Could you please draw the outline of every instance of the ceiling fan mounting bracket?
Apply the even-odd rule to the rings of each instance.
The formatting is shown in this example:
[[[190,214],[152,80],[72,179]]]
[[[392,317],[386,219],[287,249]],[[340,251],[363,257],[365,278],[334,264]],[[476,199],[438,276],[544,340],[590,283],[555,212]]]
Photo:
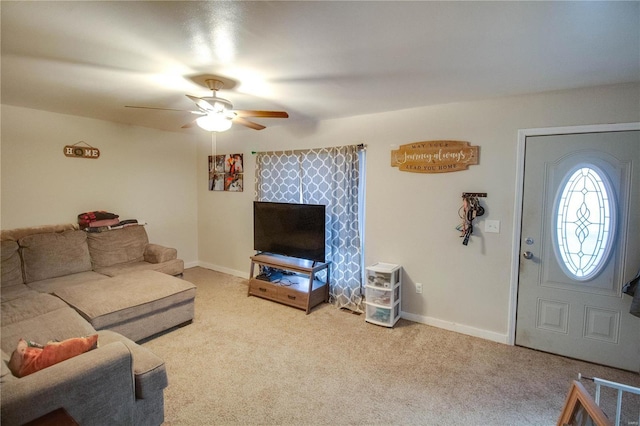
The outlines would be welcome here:
[[[212,79],[206,79],[205,82],[206,86],[211,90],[216,92],[224,87],[224,83],[221,81],[216,79],[210,78]]]

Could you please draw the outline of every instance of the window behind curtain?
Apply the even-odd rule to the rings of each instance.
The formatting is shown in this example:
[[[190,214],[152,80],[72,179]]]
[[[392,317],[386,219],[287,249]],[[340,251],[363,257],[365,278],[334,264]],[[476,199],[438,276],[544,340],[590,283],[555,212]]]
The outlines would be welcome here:
[[[363,312],[362,267],[363,258],[362,251],[363,193],[364,187],[361,183],[361,174],[364,169],[361,165],[361,159],[364,160],[364,153],[357,145],[350,146],[294,151],[266,152],[257,154],[256,163],[256,200],[263,201],[316,204],[326,205],[327,218],[326,227],[326,259],[331,262],[331,278],[330,289],[331,301],[339,307],[345,307],[358,312]]]

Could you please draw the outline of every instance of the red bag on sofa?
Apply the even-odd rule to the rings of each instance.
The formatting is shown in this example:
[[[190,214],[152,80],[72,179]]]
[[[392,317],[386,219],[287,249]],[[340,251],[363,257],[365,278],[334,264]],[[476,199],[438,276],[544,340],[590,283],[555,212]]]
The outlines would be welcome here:
[[[119,219],[119,216],[117,214],[111,213],[104,211],[92,211],[88,212],[82,213],[78,215],[78,223],[81,229],[89,227],[92,222],[107,220]]]

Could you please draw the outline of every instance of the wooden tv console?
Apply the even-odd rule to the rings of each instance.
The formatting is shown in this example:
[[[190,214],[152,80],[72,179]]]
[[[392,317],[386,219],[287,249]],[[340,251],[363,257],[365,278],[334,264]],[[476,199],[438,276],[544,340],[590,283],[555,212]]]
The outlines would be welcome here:
[[[308,315],[312,308],[323,302],[329,302],[329,290],[330,274],[329,263],[314,262],[309,260],[263,253],[251,257],[251,263],[248,296],[252,295],[278,302],[290,306],[305,310]],[[276,281],[269,281],[260,279],[254,276],[255,265],[261,265],[289,272],[292,274],[286,274]],[[326,283],[316,279],[316,273],[326,269]]]

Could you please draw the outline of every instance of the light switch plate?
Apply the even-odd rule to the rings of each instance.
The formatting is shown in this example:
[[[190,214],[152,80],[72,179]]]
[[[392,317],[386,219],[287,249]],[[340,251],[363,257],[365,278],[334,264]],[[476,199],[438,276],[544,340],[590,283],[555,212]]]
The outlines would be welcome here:
[[[500,231],[500,221],[498,220],[485,220],[485,227],[484,229],[486,233],[499,233]]]

